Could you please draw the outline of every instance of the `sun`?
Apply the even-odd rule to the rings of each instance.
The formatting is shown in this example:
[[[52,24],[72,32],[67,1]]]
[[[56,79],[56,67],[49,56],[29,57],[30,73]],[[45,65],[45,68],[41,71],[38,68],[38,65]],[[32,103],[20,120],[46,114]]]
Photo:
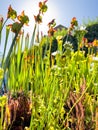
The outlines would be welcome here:
[[[20,9],[25,11],[25,14],[28,15],[30,21],[29,22],[29,26],[24,28],[26,29],[25,30],[31,34],[33,30],[35,22],[34,19],[34,15],[37,15],[38,13],[39,8],[38,5],[41,0],[35,0],[31,1],[33,0],[28,0],[28,1],[23,3],[22,6],[17,7],[19,8],[20,11]],[[47,11],[43,16],[42,18],[42,22],[39,27],[40,32],[44,33],[42,34],[47,34],[48,28],[47,24],[53,19],[55,19],[59,14],[58,10],[55,6],[51,1],[47,1],[48,10]]]

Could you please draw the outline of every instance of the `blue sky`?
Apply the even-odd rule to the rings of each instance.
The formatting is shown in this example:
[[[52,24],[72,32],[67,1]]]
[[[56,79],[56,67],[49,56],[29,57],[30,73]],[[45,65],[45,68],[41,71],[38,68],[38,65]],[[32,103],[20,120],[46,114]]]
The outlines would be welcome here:
[[[83,19],[89,19],[87,18],[94,19],[98,16],[98,0],[48,0],[47,4],[48,6],[48,10],[46,14],[45,14],[43,19],[44,23],[40,26],[42,26],[42,30],[45,30],[45,26],[47,29],[47,23],[51,21],[54,17],[56,20],[57,25],[60,24],[61,24],[68,27],[70,23],[70,21],[72,17],[76,17],[80,25],[82,23]],[[14,9],[19,13],[21,13],[23,9],[24,11],[25,9],[25,13],[27,13],[29,15],[30,19],[30,29],[34,24],[33,25],[34,20],[33,15],[36,14],[37,14],[38,4],[39,1],[44,1],[42,0],[16,0],[3,0],[1,1],[0,2],[0,14],[2,14],[5,18],[6,16],[7,10],[9,5],[11,4]]]
[[[67,27],[70,25],[70,20],[71,22],[72,17],[76,17],[80,25],[81,23],[82,25],[83,19],[87,19],[90,18],[92,20],[98,17],[98,0],[48,0],[47,4],[48,6],[48,10],[46,14],[45,13],[43,19],[43,23],[40,27],[40,31],[41,30],[44,32],[42,33],[46,33],[48,28],[47,25],[51,20],[55,18],[56,20],[57,25],[60,24],[61,24]],[[12,8],[14,8],[17,12],[19,14],[24,10],[27,15],[29,16],[30,20],[29,27],[27,27],[24,29],[28,32],[32,32],[32,31],[34,24],[34,20],[33,15],[36,15],[38,12],[38,2],[44,0],[1,0],[0,3],[0,15],[3,15],[5,19],[6,18],[6,14],[9,6],[11,3]]]

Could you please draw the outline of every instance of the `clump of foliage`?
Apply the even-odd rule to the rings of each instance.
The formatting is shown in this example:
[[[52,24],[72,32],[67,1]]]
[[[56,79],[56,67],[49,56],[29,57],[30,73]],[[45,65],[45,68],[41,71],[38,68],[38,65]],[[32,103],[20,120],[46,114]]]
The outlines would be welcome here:
[[[47,36],[43,36],[39,40],[39,26],[42,21],[42,15],[46,12],[48,8],[46,4],[47,0],[39,3],[39,10],[38,15],[34,16],[35,24],[31,39],[30,38],[28,33],[25,37],[22,31],[23,26],[29,22],[29,19],[27,15],[25,15],[24,11],[19,15],[17,17],[17,12],[10,6],[8,10],[7,21],[9,18],[13,19],[17,18],[18,22],[14,21],[15,22],[7,27],[6,30],[5,47],[0,72],[0,80],[2,85],[6,73],[8,80],[7,87],[7,91],[4,95],[0,97],[0,129],[12,129],[24,130],[28,129],[33,130],[70,130],[97,130],[98,126],[98,97],[98,88],[97,90],[98,82],[98,61],[96,60],[98,56],[94,57],[93,58],[94,52],[90,50],[98,46],[96,38],[90,45],[88,40],[84,37],[87,32],[84,28],[79,27],[77,19],[73,17],[70,23],[70,26],[67,30],[57,31],[56,32],[54,28],[56,24],[55,19],[48,23],[49,30]],[[8,53],[6,57],[5,56],[6,47],[8,39],[9,33],[11,30],[14,34],[14,38]],[[0,38],[2,38],[1,34],[5,24],[1,18],[0,25]],[[85,56],[84,47],[85,45],[88,49],[88,52]],[[77,45],[73,40],[74,38],[77,39]],[[36,35],[37,32],[37,38],[35,41]]]
[[[13,95],[9,98],[8,103],[8,107],[9,111],[10,121],[8,122],[6,122],[8,128],[6,129],[11,130],[19,129],[17,128],[20,127],[19,130],[20,128],[23,129],[26,127],[29,127],[30,126],[31,112],[31,108],[30,110],[31,106],[30,108],[31,102],[28,96],[28,95],[23,92],[17,92],[19,93],[15,93],[15,95]],[[5,112],[5,119],[9,117],[8,116]]]
[[[98,30],[98,24],[92,24],[94,25],[87,26],[86,31],[87,29],[87,34],[86,32],[85,36],[88,40],[89,42],[93,42],[95,38],[96,39],[98,40],[98,32],[97,34]]]

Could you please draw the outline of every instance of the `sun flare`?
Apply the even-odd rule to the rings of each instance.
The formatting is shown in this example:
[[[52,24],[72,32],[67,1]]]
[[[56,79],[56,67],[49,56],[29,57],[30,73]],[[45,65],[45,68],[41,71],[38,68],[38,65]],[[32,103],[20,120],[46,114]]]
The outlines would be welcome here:
[[[42,0],[38,0],[34,1],[30,0],[28,2],[24,2],[21,7],[19,5],[19,11],[20,9],[25,11],[25,14],[29,16],[29,21],[30,19],[29,24],[29,26],[27,27],[25,27],[26,32],[27,32],[31,33],[33,30],[35,21],[34,20],[34,15],[37,15],[38,13],[38,8],[39,10],[38,5],[38,3]],[[57,18],[59,14],[58,10],[57,9],[53,4],[53,2],[52,4],[49,0],[47,3],[48,9],[47,11],[43,16],[42,22],[39,27],[41,33],[42,32],[44,33],[42,34],[47,34],[48,27],[47,24],[53,19]]]

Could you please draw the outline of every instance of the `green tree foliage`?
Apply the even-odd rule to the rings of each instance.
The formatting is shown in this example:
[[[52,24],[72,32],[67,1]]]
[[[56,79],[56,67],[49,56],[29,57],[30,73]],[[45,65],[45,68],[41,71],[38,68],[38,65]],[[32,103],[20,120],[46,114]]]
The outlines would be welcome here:
[[[95,24],[87,26],[86,30],[88,31],[85,35],[85,36],[88,40],[88,42],[93,42],[95,40],[93,39],[98,39],[98,23]]]

